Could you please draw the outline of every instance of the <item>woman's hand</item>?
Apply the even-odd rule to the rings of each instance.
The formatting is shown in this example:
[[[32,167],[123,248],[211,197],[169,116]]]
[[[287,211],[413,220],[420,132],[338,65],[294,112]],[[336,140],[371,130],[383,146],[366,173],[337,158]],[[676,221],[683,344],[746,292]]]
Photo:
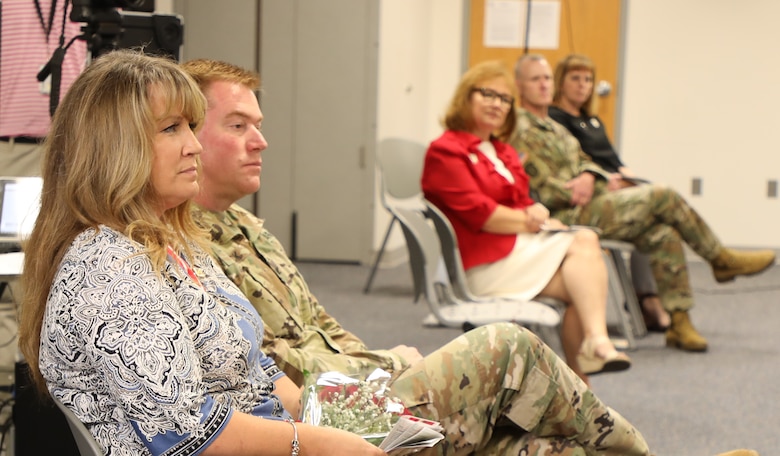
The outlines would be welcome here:
[[[317,427],[299,424],[300,431],[299,436],[301,450],[300,455],[305,456],[362,455],[371,456],[386,456],[385,452],[377,447],[369,443],[359,436],[355,434],[333,428],[325,427]]]
[[[206,456],[230,455],[234,456],[291,454],[293,438],[295,434],[291,423],[276,419],[265,419],[237,411],[234,411],[226,426],[202,453]],[[386,456],[386,453],[355,434],[327,427],[320,427],[297,422],[294,427],[297,432],[301,456],[365,455],[370,456]]]
[[[636,176],[633,171],[629,168],[625,166],[621,166],[618,170],[618,171],[622,176],[629,177],[636,177]]]
[[[510,234],[515,235],[521,233],[538,233],[543,225],[549,218],[550,212],[545,206],[540,203],[536,203],[523,209],[515,208],[511,208],[499,204],[484,224],[482,230],[486,232],[498,234]]]
[[[534,233],[539,232],[542,226],[548,221],[550,213],[546,207],[540,203],[536,203],[525,209],[526,217],[526,227],[529,232]]]
[[[526,212],[528,213],[529,217],[533,218],[535,222],[543,223],[549,218],[550,214],[549,210],[542,204],[537,202],[530,206],[526,208]]]
[[[634,185],[629,182],[623,179],[623,175],[619,173],[611,173],[607,182],[607,189],[610,191],[615,191]]]
[[[544,229],[551,230],[567,230],[569,227],[557,219],[552,218],[547,220],[543,227]]]

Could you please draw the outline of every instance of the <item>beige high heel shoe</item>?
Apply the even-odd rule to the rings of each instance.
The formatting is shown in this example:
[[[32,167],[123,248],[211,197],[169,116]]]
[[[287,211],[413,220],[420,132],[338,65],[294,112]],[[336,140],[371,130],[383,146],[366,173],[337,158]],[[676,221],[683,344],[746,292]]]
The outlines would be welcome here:
[[[607,336],[598,336],[584,340],[577,356],[577,361],[581,371],[588,375],[593,375],[605,372],[615,372],[628,369],[631,365],[631,360],[625,353],[619,352],[613,348],[608,352],[606,356],[597,355],[596,348],[604,343],[613,346]]]

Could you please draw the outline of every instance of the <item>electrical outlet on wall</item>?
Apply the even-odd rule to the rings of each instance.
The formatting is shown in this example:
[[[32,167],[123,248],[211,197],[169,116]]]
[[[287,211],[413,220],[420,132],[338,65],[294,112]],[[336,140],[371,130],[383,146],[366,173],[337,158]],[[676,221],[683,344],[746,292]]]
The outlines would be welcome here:
[[[702,194],[702,179],[698,177],[696,177],[692,179],[691,190],[691,194],[694,195],[698,196]]]
[[[778,181],[775,179],[769,179],[767,185],[767,197],[770,198],[777,198],[778,196]]]

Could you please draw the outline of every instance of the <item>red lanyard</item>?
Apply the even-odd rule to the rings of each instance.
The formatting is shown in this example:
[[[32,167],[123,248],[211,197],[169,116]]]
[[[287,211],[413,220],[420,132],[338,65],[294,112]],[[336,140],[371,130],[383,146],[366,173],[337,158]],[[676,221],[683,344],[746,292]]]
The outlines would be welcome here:
[[[167,253],[176,260],[180,267],[185,270],[190,278],[199,286],[203,288],[202,284],[194,271],[187,262],[186,262],[175,252],[171,246],[167,246]]]

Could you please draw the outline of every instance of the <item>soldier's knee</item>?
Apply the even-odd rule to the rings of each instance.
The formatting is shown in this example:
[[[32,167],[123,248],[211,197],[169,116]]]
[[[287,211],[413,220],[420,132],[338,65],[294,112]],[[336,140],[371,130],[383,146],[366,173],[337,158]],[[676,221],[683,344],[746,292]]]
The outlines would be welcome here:
[[[518,354],[524,357],[529,353],[544,349],[545,344],[535,333],[515,323],[507,322],[501,322],[481,326],[462,335],[466,338],[464,349],[476,352],[491,352],[490,357],[494,359],[508,359]]]
[[[479,338],[485,338],[493,340],[503,340],[516,337],[516,333],[521,333],[527,330],[517,324],[510,322],[497,322],[478,327],[476,330],[480,334]]]
[[[487,326],[489,334],[490,345],[495,347],[499,350],[505,350],[509,353],[513,353],[519,351],[524,351],[535,346],[541,342],[538,336],[529,330],[515,323],[506,322],[492,324]]]
[[[673,201],[683,199],[678,192],[667,184],[654,184],[651,186],[652,192],[652,196],[657,199],[661,201]]]

